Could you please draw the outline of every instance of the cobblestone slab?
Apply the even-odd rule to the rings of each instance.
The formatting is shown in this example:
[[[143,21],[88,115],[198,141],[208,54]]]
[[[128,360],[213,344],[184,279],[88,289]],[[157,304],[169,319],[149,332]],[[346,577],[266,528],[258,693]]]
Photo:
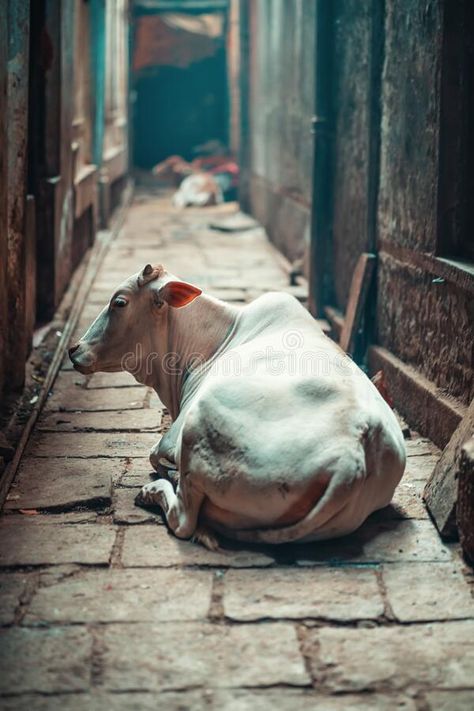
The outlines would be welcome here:
[[[429,515],[422,499],[425,481],[421,480],[412,480],[408,478],[402,480],[395,491],[392,501],[390,505],[372,514],[371,520],[406,519],[428,519]]]
[[[414,563],[409,565],[389,565],[384,568],[383,573],[388,599],[394,614],[399,621],[406,622],[459,619],[470,617],[474,619],[474,600],[469,587],[459,565],[448,563],[438,563],[422,564]]]
[[[206,293],[211,296],[229,302],[239,302],[244,303],[247,298],[247,294],[246,290],[242,289],[209,289]]]
[[[210,692],[212,696],[211,711],[415,711],[416,707],[414,702],[410,699],[380,694],[368,695],[359,695],[325,696],[317,691],[309,690],[274,689],[270,690],[252,691],[239,690]]]
[[[55,433],[37,432],[31,440],[28,451],[31,456],[44,457],[90,457],[94,458],[105,457],[113,458],[126,457],[145,457],[161,437],[155,433],[122,433],[118,432],[109,434],[101,433]]]
[[[74,526],[63,524],[52,526],[47,524],[37,523],[29,518],[25,518],[19,522],[11,523],[6,516],[0,524],[0,566],[21,566],[72,563],[93,564],[108,564],[115,538],[115,528],[106,525],[88,524]]]
[[[158,622],[181,621],[205,619],[208,613],[211,599],[212,575],[211,571],[182,571],[173,569],[131,570],[113,569],[83,572],[38,590],[30,604],[24,623],[33,624],[41,622],[54,623]]]
[[[44,511],[32,509],[27,509],[19,511],[9,511],[6,515],[6,522],[12,525],[15,524],[22,525],[26,522],[29,526],[47,525],[56,526],[59,524],[76,524],[95,523],[100,519],[102,524],[107,514],[108,509],[98,511],[93,509],[88,509],[79,507],[79,510],[74,510],[64,513],[61,511]]]
[[[55,628],[50,629],[37,629],[11,628],[0,632],[0,693],[10,693],[19,694],[27,692],[40,692],[45,693],[81,691],[90,688],[90,669],[92,642],[89,634],[86,630],[77,628]]]
[[[316,544],[296,546],[293,548],[297,561],[301,565],[328,561],[352,563],[359,562],[366,563],[426,561],[448,561],[453,556],[450,547],[442,543],[430,520],[405,520],[377,521],[369,520],[357,531],[350,536],[333,541]]]
[[[446,691],[437,691],[426,694],[426,700],[428,705],[429,711],[472,711],[474,708],[474,689],[466,691],[454,691],[450,692]]]
[[[112,431],[131,432],[158,432],[161,424],[162,414],[160,410],[153,408],[132,410],[107,412],[65,412],[45,413],[40,419],[37,425],[37,430],[51,432],[75,432],[83,431],[108,432]]]
[[[130,488],[128,487],[123,489],[115,489],[113,497],[113,517],[114,523],[132,525],[138,525],[148,523],[154,523],[160,525],[164,525],[163,519],[158,508],[152,511],[135,505],[135,498],[142,487],[138,487]]]
[[[412,480],[418,480],[427,481],[431,474],[439,459],[440,453],[435,454],[427,454],[419,456],[408,456],[404,475],[402,482],[407,479]]]
[[[109,302],[113,294],[113,288],[105,287],[101,287],[94,285],[88,295],[88,301],[92,304],[103,307]]]
[[[383,614],[384,608],[374,571],[357,569],[323,569],[297,570],[291,568],[262,571],[256,570],[233,570],[226,573],[224,580],[224,612],[227,617],[240,621],[250,621],[265,618],[324,618],[341,621],[376,618]]]
[[[133,488],[140,487],[147,483],[157,476],[151,465],[148,456],[147,457],[128,459],[126,466],[126,470],[120,481],[120,486]]]
[[[439,458],[441,451],[429,439],[421,437],[415,437],[405,440],[406,451],[408,457],[424,455],[431,455]]]
[[[54,696],[24,695],[18,697],[1,699],[1,711],[159,711],[164,708],[168,711],[415,711],[416,707],[414,701],[410,699],[379,694],[361,695],[324,696],[310,690],[273,689],[258,691],[234,690],[218,690],[209,688],[203,690],[178,692],[94,693],[63,694]],[[457,707],[443,707],[441,711],[457,711]],[[461,706],[459,711],[471,711],[471,707]]]
[[[158,625],[154,624],[116,625],[107,627],[104,634],[104,687],[109,690],[140,689],[144,690],[185,689],[196,687],[270,686],[275,684],[306,685],[310,683],[298,646],[298,641],[293,626],[277,623],[273,623],[262,626],[229,626],[192,623],[184,624],[169,623]]]
[[[243,550],[216,552],[208,550],[202,546],[188,541],[180,540],[168,533],[164,526],[140,526],[126,530],[122,554],[122,562],[125,567],[166,567],[183,565],[187,566],[198,565],[218,567],[264,567],[274,563],[274,559],[262,553]]]
[[[171,692],[153,693],[90,693],[60,694],[52,696],[36,695],[31,694],[0,699],[0,711],[162,711],[214,711],[209,704],[212,691],[191,691],[176,693]]]
[[[25,590],[27,582],[28,575],[23,573],[2,573],[0,576],[0,625],[8,625],[14,623],[15,611]]]
[[[474,621],[431,624],[406,627],[379,627],[371,629],[349,629],[323,628],[309,631],[304,647],[313,676],[326,687],[334,691],[367,691],[381,688],[397,690],[409,688],[413,690],[427,688],[474,688]]]
[[[93,390],[88,390],[78,387],[77,389],[67,388],[63,390],[55,389],[47,401],[45,412],[58,411],[63,412],[86,411],[99,411],[103,412],[119,410],[131,410],[143,408],[147,397],[147,388],[143,387],[131,388],[105,388]]]
[[[79,505],[100,505],[105,506],[111,504],[112,477],[118,466],[120,460],[89,460],[69,458],[60,458],[40,459],[27,457],[23,461],[5,505],[5,510],[59,508],[64,509]]]
[[[59,391],[67,391],[69,388],[75,391],[79,389],[85,389],[90,376],[82,374],[72,369],[60,370],[54,382],[53,389],[57,389]],[[68,362],[71,363],[70,358],[66,355]]]
[[[117,388],[128,387],[142,387],[129,372],[122,371],[121,372],[109,373],[96,373],[89,377],[87,382],[86,389],[92,389]]]

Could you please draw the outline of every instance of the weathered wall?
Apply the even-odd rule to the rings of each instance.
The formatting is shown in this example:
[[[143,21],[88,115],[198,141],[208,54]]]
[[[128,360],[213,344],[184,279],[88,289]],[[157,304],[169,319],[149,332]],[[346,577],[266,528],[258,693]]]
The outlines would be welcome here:
[[[468,291],[447,280],[438,282],[434,274],[422,267],[395,258],[382,251],[379,256],[378,297],[378,342],[407,364],[413,365],[447,394],[455,396],[467,405],[474,396],[473,364],[474,342],[474,290]]]
[[[249,107],[242,107],[249,112],[249,136],[242,139],[250,141],[249,165],[243,167],[244,172],[248,172],[250,180],[250,209],[266,227],[272,239],[291,260],[303,255],[305,247],[305,233],[308,229],[312,192],[312,147],[311,120],[314,100],[315,44],[315,3],[311,0],[257,0],[250,5],[249,31],[250,51],[250,92]]]
[[[1,4],[0,15],[0,386],[0,393],[21,390],[36,319],[43,321],[51,317],[69,283],[72,274],[95,236],[99,172],[101,166],[103,180],[117,183],[127,170],[127,62],[128,0],[73,0],[64,3],[59,0],[40,0],[20,2],[9,0]],[[102,82],[94,81],[96,74],[91,71],[91,58],[95,69],[102,67]],[[111,100],[103,112],[98,111],[98,103],[104,106],[107,91]],[[105,36],[107,19],[108,23],[107,43]]]
[[[443,32],[443,3],[439,0],[390,0],[386,3],[385,46],[385,64],[383,77],[381,143],[381,164],[378,217],[378,245],[380,252],[378,272],[378,305],[377,310],[378,342],[406,363],[414,366],[448,394],[456,396],[467,404],[474,395],[473,363],[474,343],[474,301],[472,288],[465,288],[469,281],[456,278],[456,270],[440,275],[443,264],[434,257],[424,257],[422,262],[419,255],[436,254],[440,232],[438,217],[438,186],[443,167],[438,158],[438,149],[443,117],[440,86]]]
[[[385,63],[383,77],[383,105],[381,167],[379,198],[379,239],[421,251],[435,252],[436,240],[437,182],[438,168],[440,57],[441,33],[441,0],[406,0],[402,3],[392,0],[386,2],[385,38]]]
[[[361,253],[369,249],[368,219],[369,215],[370,130],[371,72],[371,34],[373,21],[372,2],[361,2],[357,0],[336,0],[333,4],[334,22],[333,95],[332,99],[334,132],[333,207],[333,235],[332,268],[334,288],[334,305],[345,311],[353,270]]]
[[[11,0],[7,3],[8,51],[7,123],[8,127],[6,152],[7,160],[7,214],[8,226],[7,287],[7,305],[8,321],[6,349],[6,373],[10,387],[15,388],[22,386],[24,374],[21,365],[26,359],[32,334],[26,331],[27,317],[26,313],[25,272],[27,242],[25,236],[27,156],[28,134],[28,74],[29,52],[29,2],[17,3]]]
[[[8,245],[7,228],[8,224],[7,215],[7,163],[5,150],[0,150],[0,394],[2,393],[6,375],[7,329],[8,318],[7,311],[7,265]],[[7,22],[7,9],[4,3],[0,3],[0,147],[6,146],[7,124],[7,39],[8,35]]]

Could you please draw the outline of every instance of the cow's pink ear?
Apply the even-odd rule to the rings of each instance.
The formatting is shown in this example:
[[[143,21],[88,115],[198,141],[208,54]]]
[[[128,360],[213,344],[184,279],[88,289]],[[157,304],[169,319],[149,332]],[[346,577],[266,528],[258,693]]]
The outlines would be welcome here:
[[[160,297],[170,305],[175,308],[180,308],[185,306],[193,301],[198,296],[202,293],[202,290],[186,282],[176,281],[168,281],[160,290]]]

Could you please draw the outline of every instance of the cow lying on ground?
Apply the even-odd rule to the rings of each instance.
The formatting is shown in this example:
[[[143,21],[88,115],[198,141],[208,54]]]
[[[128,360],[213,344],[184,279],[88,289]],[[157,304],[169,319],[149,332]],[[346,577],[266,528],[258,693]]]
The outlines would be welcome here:
[[[151,451],[151,463],[158,471],[161,463],[178,468],[177,491],[165,477],[144,485],[139,498],[142,503],[160,505],[171,530],[180,538],[191,538],[199,525],[238,540],[274,543],[320,540],[345,535],[357,529],[371,512],[388,504],[405,468],[405,451],[403,437],[396,417],[369,379],[322,331],[307,311],[291,295],[271,292],[240,308],[201,293],[199,289],[168,274],[162,266],[148,266],[121,284],[110,301],[69,355],[76,369],[82,373],[130,371],[138,381],[154,388],[174,419],[172,427]]]

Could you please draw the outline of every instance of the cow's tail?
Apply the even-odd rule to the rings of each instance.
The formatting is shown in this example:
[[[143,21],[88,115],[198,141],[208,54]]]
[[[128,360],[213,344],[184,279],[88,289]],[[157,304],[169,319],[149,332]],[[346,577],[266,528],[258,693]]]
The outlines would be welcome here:
[[[278,544],[301,540],[310,535],[317,539],[322,539],[344,535],[358,527],[361,521],[357,521],[351,530],[340,530],[340,526],[336,520],[349,505],[354,506],[366,477],[365,458],[352,462],[350,468],[334,474],[323,494],[306,516],[299,521],[288,526],[278,528],[242,529],[232,531],[232,538],[242,541]]]

